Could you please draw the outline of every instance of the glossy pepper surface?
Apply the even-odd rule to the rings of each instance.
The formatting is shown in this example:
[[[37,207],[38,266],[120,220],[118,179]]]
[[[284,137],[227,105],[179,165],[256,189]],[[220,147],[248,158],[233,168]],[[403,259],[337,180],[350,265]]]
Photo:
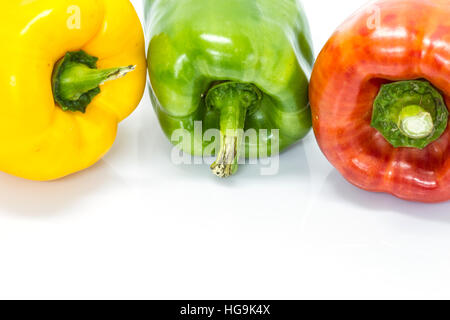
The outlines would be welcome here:
[[[183,129],[192,133],[191,140],[181,144],[184,151],[197,156],[207,155],[205,149],[210,142],[202,139],[202,134],[211,129],[220,129],[222,143],[212,170],[219,176],[227,177],[237,170],[236,162],[242,146],[248,158],[251,154],[250,149],[260,147],[247,140],[243,141],[232,131],[254,129],[258,134],[260,129],[269,130],[266,138],[260,137],[268,146],[276,144],[283,150],[305,136],[311,128],[311,119],[308,95],[308,84],[313,61],[313,55],[308,24],[299,1],[295,0],[175,0],[171,1],[157,0],[146,0],[146,15],[149,44],[148,60],[153,104],[164,132],[170,140],[176,130]],[[194,134],[195,122],[201,122],[201,135]],[[279,129],[279,135],[271,134],[273,129]],[[269,155],[273,149],[268,147],[265,153]]]
[[[372,3],[355,14],[338,29],[321,52],[313,72],[310,90],[314,130],[320,146],[329,160],[351,183],[366,190],[390,193],[407,200],[425,202],[440,202],[450,200],[450,131],[448,127],[448,108],[450,101],[450,2],[446,0],[380,0]]]
[[[0,170],[21,177],[34,180],[50,180],[59,178],[89,167],[101,158],[112,145],[115,138],[118,123],[133,111],[141,99],[145,85],[146,68],[145,45],[141,24],[129,0],[40,0],[36,1],[5,1],[0,12],[0,36],[5,44],[0,52],[0,94],[2,98],[0,109]],[[131,71],[126,77],[116,80]]]

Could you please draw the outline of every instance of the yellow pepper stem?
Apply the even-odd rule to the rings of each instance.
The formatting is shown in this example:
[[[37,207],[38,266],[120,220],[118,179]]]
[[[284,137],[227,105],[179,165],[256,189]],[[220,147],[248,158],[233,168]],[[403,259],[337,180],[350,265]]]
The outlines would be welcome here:
[[[79,111],[84,113],[87,107],[95,96],[100,93],[100,86],[106,82],[123,77],[128,73],[135,70],[135,66],[122,67],[98,70],[96,65],[98,58],[89,55],[81,50],[77,52],[70,52],[66,54],[64,58],[57,63],[53,75],[52,83],[54,98],[58,105],[65,111]]]

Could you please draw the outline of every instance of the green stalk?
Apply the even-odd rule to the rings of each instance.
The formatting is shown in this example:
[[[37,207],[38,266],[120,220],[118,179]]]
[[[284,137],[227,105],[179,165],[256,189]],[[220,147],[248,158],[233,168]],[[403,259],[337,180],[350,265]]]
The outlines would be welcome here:
[[[237,172],[240,151],[242,147],[242,140],[244,135],[244,131],[246,116],[250,109],[255,108],[262,98],[262,94],[254,85],[236,82],[225,82],[210,89],[206,97],[206,103],[207,107],[220,113],[220,149],[217,155],[217,159],[211,167],[212,172],[219,177],[225,178],[229,177]]]
[[[388,84],[382,86],[374,104],[372,119],[372,126],[380,132],[392,146],[396,148],[405,147],[423,149],[440,138],[447,128],[449,113],[443,97],[441,93],[427,81],[421,80],[412,80],[410,81],[401,81]]]
[[[115,80],[124,76],[135,69],[135,66],[122,67],[98,70],[96,65],[98,58],[89,55],[81,50],[77,52],[70,52],[66,54],[64,58],[57,63],[54,70],[52,80],[52,86],[55,100],[60,107],[65,111],[70,111],[74,112],[79,111],[84,113],[87,107],[95,96],[100,93],[100,85],[104,84],[105,82]]]

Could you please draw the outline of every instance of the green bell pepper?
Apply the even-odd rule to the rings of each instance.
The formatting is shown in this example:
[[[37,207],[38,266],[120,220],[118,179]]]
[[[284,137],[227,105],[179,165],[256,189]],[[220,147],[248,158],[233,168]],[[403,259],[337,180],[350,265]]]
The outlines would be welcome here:
[[[314,59],[308,23],[299,0],[146,0],[146,21],[149,44],[148,59],[152,102],[162,128],[170,140],[175,130],[182,129],[193,134],[180,145],[184,152],[199,156],[209,156],[207,147],[212,142],[203,140],[203,134],[210,129],[220,129],[220,151],[214,152],[218,158],[212,167],[214,173],[222,177],[230,176],[237,171],[238,158],[242,150],[248,158],[256,154],[251,150],[265,148],[264,153],[269,156],[274,152],[272,146],[276,145],[282,151],[301,139],[311,130],[311,119],[308,94],[308,85]],[[253,128],[258,135],[258,142],[245,140],[242,132]],[[197,121],[201,122],[201,135],[195,134]],[[260,135],[265,129],[268,135]]]

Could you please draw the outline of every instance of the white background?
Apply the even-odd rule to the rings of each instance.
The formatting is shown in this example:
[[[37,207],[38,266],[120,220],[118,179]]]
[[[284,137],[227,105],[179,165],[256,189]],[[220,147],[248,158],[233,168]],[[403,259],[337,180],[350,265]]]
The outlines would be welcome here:
[[[146,94],[138,110],[121,125],[116,143],[110,153],[91,169],[56,182],[46,183],[29,182],[0,173],[0,298],[106,298],[217,299],[384,298],[450,298],[450,204],[428,205],[404,202],[388,195],[368,193],[351,186],[333,169],[320,152],[312,134],[303,142],[282,155],[280,172],[277,176],[261,177],[258,166],[242,166],[237,176],[228,180],[220,180],[211,175],[207,166],[174,166],[170,160],[171,146],[161,132]],[[365,0],[305,0],[304,4],[310,20],[317,53],[334,30],[342,21],[363,4]],[[135,0],[136,8],[142,17],[141,0]]]

